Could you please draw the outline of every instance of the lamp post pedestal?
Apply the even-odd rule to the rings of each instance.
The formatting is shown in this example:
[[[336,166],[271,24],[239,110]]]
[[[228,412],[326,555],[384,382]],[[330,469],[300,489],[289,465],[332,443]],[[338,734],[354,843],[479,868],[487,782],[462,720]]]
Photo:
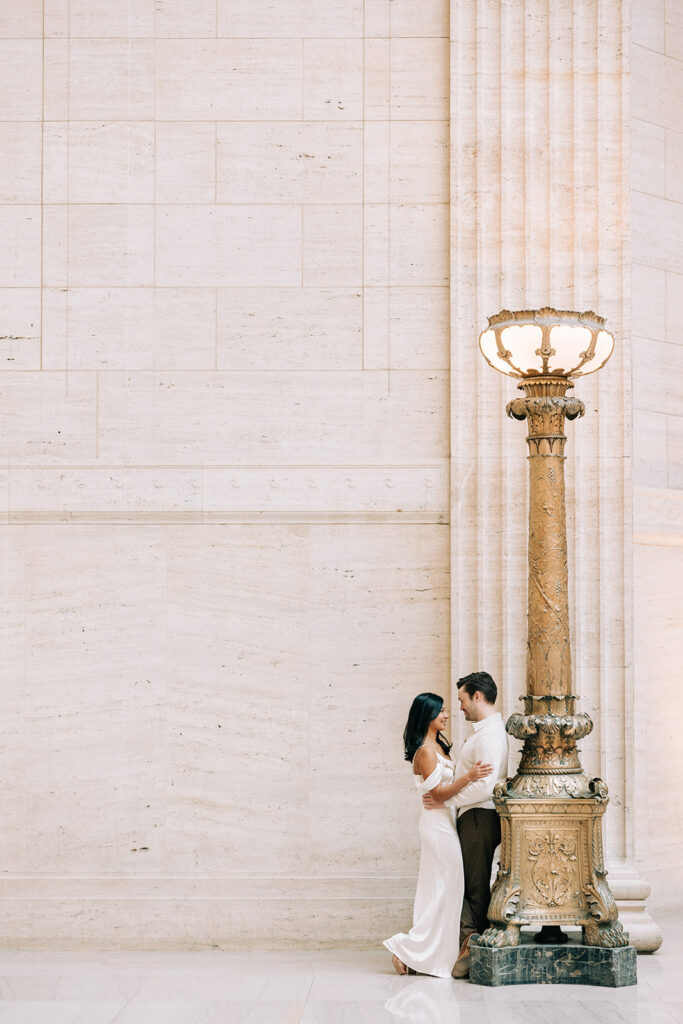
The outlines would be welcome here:
[[[576,742],[590,733],[594,724],[588,715],[576,712],[576,696],[572,694],[568,590],[564,470],[565,420],[583,416],[584,404],[567,394],[574,384],[564,375],[542,374],[524,378],[518,386],[526,395],[509,402],[507,412],[512,418],[527,420],[530,476],[527,683],[524,712],[511,715],[506,731],[525,743],[517,776],[497,785],[493,798],[501,819],[501,864],[488,911],[490,927],[473,942],[471,980],[487,985],[532,980],[533,970],[547,971],[555,956],[567,968],[541,980],[624,985],[636,982],[635,953],[620,923],[616,903],[607,883],[602,851],[602,819],[608,800],[607,786],[599,779],[589,779],[582,769]],[[582,929],[582,944],[531,946],[520,943],[522,925],[542,927],[563,925]],[[575,951],[597,946],[605,952],[578,956]]]

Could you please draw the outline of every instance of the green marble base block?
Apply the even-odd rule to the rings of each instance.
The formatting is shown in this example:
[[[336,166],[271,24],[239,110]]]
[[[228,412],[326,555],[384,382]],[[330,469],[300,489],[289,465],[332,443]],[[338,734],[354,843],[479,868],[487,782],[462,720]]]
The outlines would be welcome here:
[[[559,945],[539,945],[534,943],[532,937],[525,935],[521,944],[517,946],[494,948],[479,945],[475,936],[470,943],[470,982],[487,986],[522,984],[577,984],[614,987],[637,984],[636,951],[634,947],[607,948],[586,946],[574,941]]]

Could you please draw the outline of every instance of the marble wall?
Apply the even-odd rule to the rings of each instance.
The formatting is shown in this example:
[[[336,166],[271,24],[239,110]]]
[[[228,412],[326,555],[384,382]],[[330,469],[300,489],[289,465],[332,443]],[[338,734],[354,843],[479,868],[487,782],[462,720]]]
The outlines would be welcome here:
[[[678,100],[683,93],[683,13],[678,3],[634,4],[632,23],[632,288],[634,480],[634,606],[635,613],[636,801],[640,818],[636,844],[639,865],[652,884],[654,906],[683,905],[683,882],[680,876],[680,851],[683,845],[683,760],[679,743],[683,722],[678,651],[683,624],[683,429],[683,347],[679,324],[683,310],[683,118]]]
[[[516,709],[524,687],[526,488],[524,429],[503,417],[514,388],[477,358],[475,339],[487,316],[506,305],[592,306],[607,317],[620,342],[607,370],[580,386],[588,415],[569,429],[568,498],[576,686],[597,727],[582,747],[585,764],[611,784],[606,840],[612,877],[640,914],[647,885],[633,872],[654,868],[671,806],[657,781],[676,744],[670,633],[683,611],[660,581],[681,551],[675,339],[677,225],[675,92],[682,30],[661,0],[635,11],[632,30],[622,3],[556,0],[317,0],[4,0],[0,16],[0,502],[1,703],[0,947],[371,946],[409,921],[417,863],[416,802],[400,739],[409,701],[423,689],[451,694],[455,677],[485,666],[501,681],[503,713]],[[633,226],[633,389],[635,409],[635,705],[632,650],[630,230]],[[633,137],[633,210],[627,190],[629,138]],[[671,829],[670,863],[681,837]]]
[[[6,0],[0,14],[0,321],[0,465],[2,634],[0,766],[6,796],[0,804],[0,945],[108,947],[372,944],[410,913],[417,856],[417,802],[400,740],[407,709],[416,691],[449,689],[449,262],[448,2],[401,0],[239,0],[37,0]]]

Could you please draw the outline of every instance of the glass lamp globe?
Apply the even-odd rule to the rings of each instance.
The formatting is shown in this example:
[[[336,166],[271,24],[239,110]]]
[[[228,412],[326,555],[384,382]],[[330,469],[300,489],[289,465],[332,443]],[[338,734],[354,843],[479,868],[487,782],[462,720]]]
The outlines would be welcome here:
[[[539,376],[555,376],[573,378],[597,371],[607,362],[613,350],[614,339],[611,333],[605,330],[605,320],[590,310],[582,313],[544,308],[539,310],[513,311],[505,310],[489,318],[489,326],[479,336],[479,346],[486,361],[494,368],[507,375],[521,379]]]

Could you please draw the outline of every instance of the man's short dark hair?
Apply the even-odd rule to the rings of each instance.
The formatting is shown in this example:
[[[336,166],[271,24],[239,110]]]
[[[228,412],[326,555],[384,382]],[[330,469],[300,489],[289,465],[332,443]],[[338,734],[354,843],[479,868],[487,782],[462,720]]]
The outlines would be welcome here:
[[[497,696],[497,687],[493,679],[489,673],[482,671],[470,673],[470,674],[460,678],[457,682],[457,686],[458,690],[464,687],[469,696],[473,696],[476,691],[480,692],[489,704],[495,704]]]

